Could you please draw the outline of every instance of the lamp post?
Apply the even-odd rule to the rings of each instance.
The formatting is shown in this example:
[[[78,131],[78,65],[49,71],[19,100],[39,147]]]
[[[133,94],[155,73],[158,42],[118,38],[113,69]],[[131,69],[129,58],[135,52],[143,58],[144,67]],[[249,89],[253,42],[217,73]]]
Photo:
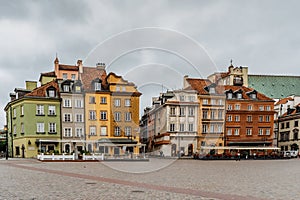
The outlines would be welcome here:
[[[6,160],[8,160],[8,154],[9,156],[8,151],[8,129],[7,125],[4,125],[4,130],[6,137]]]

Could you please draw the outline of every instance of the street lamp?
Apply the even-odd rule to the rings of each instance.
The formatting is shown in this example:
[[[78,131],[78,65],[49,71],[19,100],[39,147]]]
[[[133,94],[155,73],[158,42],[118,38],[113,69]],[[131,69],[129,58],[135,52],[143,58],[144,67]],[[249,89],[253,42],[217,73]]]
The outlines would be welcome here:
[[[8,129],[7,125],[4,125],[4,130],[6,137],[6,160],[8,160]]]

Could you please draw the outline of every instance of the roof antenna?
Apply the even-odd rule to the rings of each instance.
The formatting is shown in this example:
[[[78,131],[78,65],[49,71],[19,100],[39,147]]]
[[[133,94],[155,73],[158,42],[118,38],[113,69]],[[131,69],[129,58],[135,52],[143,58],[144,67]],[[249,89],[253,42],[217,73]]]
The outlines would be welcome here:
[[[234,66],[232,64],[233,60],[232,59],[230,60],[231,66]]]

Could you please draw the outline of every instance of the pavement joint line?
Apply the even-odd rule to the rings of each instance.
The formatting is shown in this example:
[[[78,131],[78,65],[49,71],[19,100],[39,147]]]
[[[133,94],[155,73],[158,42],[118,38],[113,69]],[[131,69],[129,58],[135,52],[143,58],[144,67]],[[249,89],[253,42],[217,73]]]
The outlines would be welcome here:
[[[53,174],[70,177],[96,181],[99,182],[104,182],[114,184],[124,185],[128,186],[141,188],[160,191],[167,192],[197,196],[206,198],[210,198],[226,200],[241,200],[239,199],[248,200],[264,200],[263,198],[259,198],[251,196],[246,196],[231,194],[224,194],[206,191],[200,190],[191,189],[187,188],[183,188],[168,186],[157,185],[145,183],[129,181],[117,179],[102,177],[88,175],[76,173],[49,169],[45,169],[34,167],[23,165],[24,163],[20,164],[12,163],[6,162],[8,163],[0,163],[1,164],[17,168],[25,169],[27,170],[36,171]]]

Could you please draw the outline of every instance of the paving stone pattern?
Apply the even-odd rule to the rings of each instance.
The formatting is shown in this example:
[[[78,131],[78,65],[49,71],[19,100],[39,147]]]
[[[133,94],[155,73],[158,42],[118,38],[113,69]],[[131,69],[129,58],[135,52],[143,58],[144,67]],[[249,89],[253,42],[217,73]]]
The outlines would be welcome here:
[[[80,162],[75,163],[69,162],[42,162],[32,159],[26,159],[0,160],[1,186],[0,199],[133,199],[209,199],[299,199],[300,193],[300,159],[282,160],[258,160],[222,161],[178,160],[170,162],[165,159],[158,159],[154,158],[147,162],[136,163],[134,162],[115,162],[111,163],[105,162],[90,163]],[[140,173],[130,173],[125,171],[138,172]]]

